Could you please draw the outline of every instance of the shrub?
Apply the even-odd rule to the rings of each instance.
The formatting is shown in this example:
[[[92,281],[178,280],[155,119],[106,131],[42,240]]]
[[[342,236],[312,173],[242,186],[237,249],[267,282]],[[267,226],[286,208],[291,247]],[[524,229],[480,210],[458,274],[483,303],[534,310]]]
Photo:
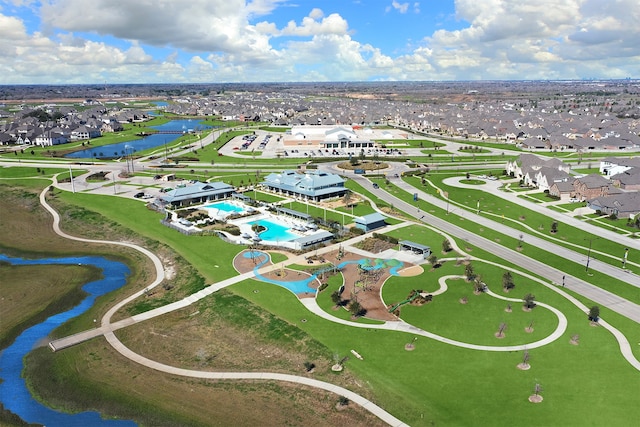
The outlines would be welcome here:
[[[365,231],[359,228],[354,226],[355,227],[351,227],[349,230],[351,233],[352,234],[359,236],[359,235],[363,235],[365,232]]]

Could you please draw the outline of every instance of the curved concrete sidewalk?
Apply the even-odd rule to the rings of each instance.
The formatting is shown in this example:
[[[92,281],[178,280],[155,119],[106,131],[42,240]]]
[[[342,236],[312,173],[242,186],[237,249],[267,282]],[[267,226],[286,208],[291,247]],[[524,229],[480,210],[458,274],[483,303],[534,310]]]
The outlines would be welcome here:
[[[361,396],[347,389],[328,383],[300,376],[265,372],[212,372],[189,370],[165,365],[142,356],[134,352],[124,345],[115,335],[112,330],[110,320],[113,314],[126,303],[142,295],[146,290],[142,290],[121,301],[113,307],[103,316],[101,328],[88,331],[68,337],[72,341],[79,340],[84,341],[90,337],[103,335],[116,351],[133,361],[149,368],[172,374],[196,378],[215,379],[273,380],[290,382],[318,388],[343,396],[358,404],[371,413],[391,426],[403,427],[407,425],[377,405]],[[131,243],[80,238],[66,234],[60,228],[60,216],[46,201],[47,187],[40,194],[40,201],[43,206],[53,216],[53,230],[62,237],[72,240],[91,243],[112,244],[128,247],[139,251],[149,257],[154,263],[156,270],[156,278],[146,289],[156,286],[164,280],[165,274],[161,261],[156,255],[144,248]],[[129,319],[125,319],[121,325],[134,323]],[[187,297],[184,301],[185,306],[190,304]],[[217,291],[210,286],[210,293]],[[50,347],[55,350],[56,346],[50,343]]]

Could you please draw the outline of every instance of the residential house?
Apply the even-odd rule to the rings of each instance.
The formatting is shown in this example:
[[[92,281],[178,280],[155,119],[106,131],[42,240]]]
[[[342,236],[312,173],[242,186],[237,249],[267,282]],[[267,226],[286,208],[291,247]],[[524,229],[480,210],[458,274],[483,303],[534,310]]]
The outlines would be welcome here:
[[[546,159],[532,154],[524,153],[514,160],[510,160],[505,167],[507,174],[519,179],[523,179],[528,172],[530,172],[530,179],[535,182],[535,173],[543,167],[554,169],[568,173],[570,172],[570,165],[564,163],[558,159],[554,158],[550,159]]]
[[[578,178],[576,178],[574,182],[574,190],[573,197],[581,201],[588,201],[598,197],[608,196],[608,195],[620,193],[621,191],[615,187],[611,181],[597,174],[591,174]]]
[[[538,188],[543,191],[549,191],[551,186],[555,183],[566,182],[573,181],[573,177],[563,170],[558,169],[549,167],[541,167],[535,174],[535,181],[533,184]]]
[[[640,158],[607,157],[601,160],[599,170],[600,174],[606,177],[610,177],[627,171],[633,168],[640,168]]]
[[[592,209],[605,215],[613,215],[619,218],[628,218],[636,216],[640,213],[640,192],[626,192],[623,193],[595,198],[589,201],[587,206]]]
[[[101,133],[99,128],[90,127],[85,125],[81,125],[71,131],[70,140],[85,140],[100,137]]]
[[[628,191],[640,191],[640,167],[635,167],[625,171],[612,176],[610,178],[614,185],[619,188]]]
[[[68,141],[67,137],[62,133],[50,130],[50,131],[44,132],[39,135],[35,137],[34,144],[40,146],[52,146],[67,143]]]
[[[549,188],[549,195],[557,197],[561,200],[569,200],[572,196],[574,192],[574,186],[573,184],[574,178],[572,178],[568,181],[554,182]]]

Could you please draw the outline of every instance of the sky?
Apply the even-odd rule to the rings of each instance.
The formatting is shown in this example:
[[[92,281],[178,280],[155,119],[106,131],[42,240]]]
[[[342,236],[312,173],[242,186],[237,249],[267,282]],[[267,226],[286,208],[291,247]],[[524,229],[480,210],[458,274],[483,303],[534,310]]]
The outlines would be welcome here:
[[[640,0],[628,0],[349,0],[0,0],[0,84],[185,83],[363,81],[410,81],[596,79],[640,78]]]

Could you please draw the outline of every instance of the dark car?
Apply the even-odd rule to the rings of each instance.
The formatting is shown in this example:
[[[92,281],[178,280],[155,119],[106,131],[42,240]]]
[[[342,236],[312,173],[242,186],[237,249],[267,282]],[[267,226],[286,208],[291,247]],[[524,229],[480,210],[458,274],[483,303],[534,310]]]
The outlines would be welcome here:
[[[146,194],[143,192],[139,192],[135,194],[134,197],[135,198],[141,198]]]

